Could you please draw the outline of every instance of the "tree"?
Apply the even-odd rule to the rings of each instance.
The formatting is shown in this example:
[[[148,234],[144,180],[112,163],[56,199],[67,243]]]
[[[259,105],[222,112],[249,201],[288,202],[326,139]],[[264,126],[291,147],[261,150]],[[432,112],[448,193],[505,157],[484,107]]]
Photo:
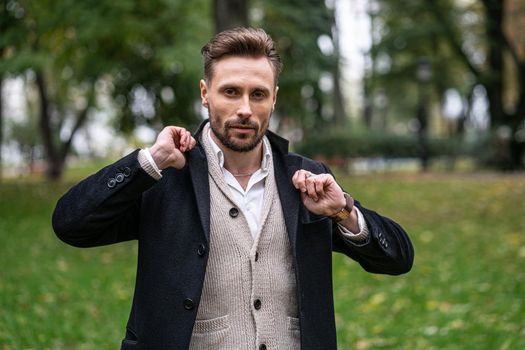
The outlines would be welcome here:
[[[177,119],[188,123],[197,119],[198,113],[195,108],[196,93],[187,93],[198,89],[188,88],[189,82],[194,83],[198,70],[195,58],[198,54],[198,38],[208,35],[206,26],[200,18],[207,13],[195,13],[191,6],[203,7],[203,1],[196,1],[191,4],[181,1],[159,1],[137,2],[133,0],[85,2],[66,0],[58,2],[49,0],[29,1],[22,2],[11,0],[8,4],[17,21],[5,34],[8,54],[0,65],[0,73],[4,72],[17,75],[30,71],[34,72],[34,83],[38,90],[40,98],[39,126],[47,164],[47,175],[51,180],[60,178],[75,135],[80,130],[95,108],[100,97],[99,84],[104,81],[115,99],[112,108],[116,117],[116,125],[122,130],[131,130],[135,125],[143,123],[158,125]],[[144,113],[146,103],[151,107]]]
[[[382,72],[375,72],[375,86],[381,85],[386,86],[390,100],[400,101],[394,108],[398,109],[398,113],[408,110],[410,104],[415,105],[415,101],[401,96],[414,96],[415,82],[413,78],[415,70],[413,66],[419,56],[430,57],[434,72],[439,72],[432,77],[433,97],[440,102],[447,88],[454,88],[462,94],[465,100],[469,101],[474,88],[479,85],[485,88],[489,104],[490,126],[495,133],[499,130],[508,129],[510,135],[506,152],[506,161],[500,161],[499,167],[510,169],[517,169],[523,167],[524,140],[521,136],[525,127],[525,59],[523,43],[511,36],[521,31],[519,25],[525,18],[525,4],[519,1],[501,0],[480,0],[468,2],[459,2],[451,0],[427,0],[408,4],[395,0],[377,0],[378,9],[375,13],[379,27],[374,34],[378,39],[372,50],[372,56],[376,58],[375,66],[381,65]],[[507,25],[513,20],[514,26]],[[516,93],[511,92],[515,86]]]
[[[5,33],[14,25],[15,21],[14,13],[8,9],[8,3],[4,0],[0,6],[0,33],[3,33],[0,37],[0,59],[4,59],[4,58],[7,53],[8,44],[10,40]],[[3,90],[4,72],[0,71],[0,180],[2,179],[3,161],[3,152],[4,130],[4,124],[3,103],[2,98]]]
[[[295,124],[302,129],[304,136],[331,125],[337,120],[344,120],[347,116],[335,116],[334,111],[344,112],[341,101],[337,101],[338,105],[334,107],[334,79],[339,79],[337,72],[339,58],[337,54],[333,28],[335,22],[334,9],[327,7],[324,2],[291,0],[281,1],[273,0],[255,3],[252,8],[257,17],[253,24],[266,28],[275,41],[284,64],[284,69],[279,82],[279,102],[277,108],[277,112],[282,124]],[[326,44],[327,49],[323,52],[319,45],[320,41]]]
[[[248,16],[248,0],[213,0],[213,14],[215,26],[215,32],[218,33],[222,31],[236,27],[246,27],[249,25]]]
[[[521,23],[525,18],[525,4],[519,1],[499,0],[478,0],[475,5],[481,8],[483,18],[478,22],[479,29],[479,39],[483,44],[484,59],[482,64],[476,62],[476,58],[466,50],[461,37],[453,33],[458,30],[457,24],[447,20],[446,15],[434,2],[427,0],[428,5],[435,15],[437,20],[443,22],[443,29],[450,43],[476,80],[486,88],[491,120],[491,129],[496,130],[503,128],[509,128],[511,132],[508,148],[509,155],[507,164],[502,164],[502,167],[515,170],[523,167],[523,159],[525,144],[525,140],[518,136],[525,128],[525,55],[519,53],[524,49],[523,43],[511,39],[512,35],[521,29],[516,26],[504,28],[513,16],[521,16]],[[516,85],[518,93],[511,101],[504,101],[510,85]],[[505,74],[506,69],[515,72],[514,78]],[[509,5],[513,5],[512,14]],[[520,20],[513,23],[519,24]]]

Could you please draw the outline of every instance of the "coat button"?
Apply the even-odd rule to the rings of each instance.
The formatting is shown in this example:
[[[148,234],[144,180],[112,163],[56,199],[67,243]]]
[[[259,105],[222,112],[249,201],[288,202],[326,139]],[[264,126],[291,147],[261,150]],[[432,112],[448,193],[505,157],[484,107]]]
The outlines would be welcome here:
[[[123,182],[124,178],[125,178],[123,173],[117,173],[115,176],[115,178],[116,182],[120,183]]]
[[[110,188],[114,188],[116,186],[117,182],[115,179],[116,178],[110,178],[109,180],[108,178],[107,186]]]
[[[197,252],[199,256],[204,256],[206,252],[206,246],[204,244],[200,244],[198,248]]]
[[[192,299],[187,298],[187,299],[184,300],[183,304],[185,309],[188,310],[192,310],[194,307],[194,303]]]
[[[258,310],[261,308],[261,303],[260,299],[256,299],[254,302],[254,307],[257,311]]]
[[[267,350],[267,346],[264,344],[262,344],[259,346],[259,350]]]
[[[128,167],[126,167],[122,169],[122,173],[123,173],[125,177],[129,177],[131,173],[131,169]]]
[[[232,218],[236,218],[238,216],[239,212],[240,211],[236,208],[234,207],[229,210],[229,214]]]

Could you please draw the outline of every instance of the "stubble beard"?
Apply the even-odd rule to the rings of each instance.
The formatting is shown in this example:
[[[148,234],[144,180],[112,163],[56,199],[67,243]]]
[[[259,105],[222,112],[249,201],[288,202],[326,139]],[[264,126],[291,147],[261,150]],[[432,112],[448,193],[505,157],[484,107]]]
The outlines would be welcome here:
[[[216,118],[213,118],[211,111],[208,112],[210,123],[210,127],[212,131],[217,138],[224,146],[233,151],[243,153],[252,151],[260,144],[265,134],[268,125],[264,125],[260,127],[255,123],[247,119],[243,119],[229,120],[225,122],[221,133],[221,126]],[[240,142],[235,140],[232,134],[231,129],[236,126],[250,127],[255,131],[255,136],[245,135],[241,134],[238,138],[243,140],[247,140],[247,142]]]

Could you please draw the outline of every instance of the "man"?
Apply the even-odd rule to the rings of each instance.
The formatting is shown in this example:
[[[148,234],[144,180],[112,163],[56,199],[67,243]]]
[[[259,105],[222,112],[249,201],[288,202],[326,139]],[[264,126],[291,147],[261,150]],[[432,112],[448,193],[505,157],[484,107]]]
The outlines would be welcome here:
[[[202,50],[204,58],[204,78],[200,83],[202,103],[209,111],[209,121],[204,122],[194,136],[181,127],[169,126],[162,130],[152,148],[134,152],[79,183],[59,200],[53,216],[53,226],[59,238],[76,247],[90,247],[137,239],[139,246],[136,286],[132,308],[122,349],[336,349],[332,285],[331,252],[338,251],[359,262],[367,271],[394,275],[409,272],[413,261],[413,249],[409,239],[401,227],[392,221],[360,206],[349,194],[345,194],[324,165],[287,151],[287,141],[267,130],[276,99],[281,62],[270,37],[261,29],[238,28],[219,33]]]

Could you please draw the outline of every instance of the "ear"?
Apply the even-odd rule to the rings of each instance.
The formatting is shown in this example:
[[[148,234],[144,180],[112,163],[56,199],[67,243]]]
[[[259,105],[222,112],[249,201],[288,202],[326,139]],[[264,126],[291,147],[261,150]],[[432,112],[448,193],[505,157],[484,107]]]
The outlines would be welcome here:
[[[276,86],[275,89],[273,99],[272,112],[275,108],[276,101],[278,90],[279,90],[279,86]]]
[[[208,100],[208,88],[206,83],[205,80],[201,79],[200,82],[201,101],[202,105],[206,108],[208,108],[209,105]]]

